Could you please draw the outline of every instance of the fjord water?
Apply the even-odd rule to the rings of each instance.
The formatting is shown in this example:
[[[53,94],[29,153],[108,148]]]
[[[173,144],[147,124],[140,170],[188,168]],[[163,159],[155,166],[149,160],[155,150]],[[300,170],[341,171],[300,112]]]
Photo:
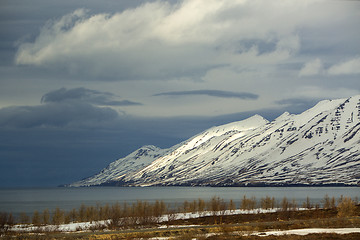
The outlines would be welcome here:
[[[64,210],[70,210],[74,208],[79,208],[82,204],[89,205],[121,203],[125,202],[130,203],[140,200],[151,202],[158,200],[162,200],[166,203],[171,204],[180,204],[187,200],[189,201],[200,198],[205,200],[209,200],[215,196],[222,198],[227,201],[231,199],[238,205],[245,194],[248,198],[254,196],[258,201],[262,198],[267,196],[274,197],[279,202],[285,197],[291,200],[295,199],[300,207],[308,196],[313,204],[320,204],[326,194],[331,197],[339,198],[341,195],[360,199],[360,187],[92,187],[90,188],[44,188],[10,189],[0,189],[0,212],[11,212],[16,216],[23,212],[30,215],[36,210],[41,211],[45,209],[53,210],[58,207]]]

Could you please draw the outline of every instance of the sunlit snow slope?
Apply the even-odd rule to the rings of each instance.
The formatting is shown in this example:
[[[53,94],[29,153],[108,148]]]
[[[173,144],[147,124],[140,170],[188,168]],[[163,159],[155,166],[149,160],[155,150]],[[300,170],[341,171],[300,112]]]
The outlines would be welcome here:
[[[245,120],[211,128],[188,140],[167,150],[154,149],[151,159],[146,157],[147,161],[139,160],[142,164],[129,164],[132,160],[132,154],[125,158],[115,162],[95,176],[72,185],[75,186],[102,185],[140,186],[169,185],[213,186],[294,185],[360,185],[360,180],[360,95],[348,99],[330,100],[322,101],[312,108],[298,115],[292,115],[285,113],[270,123],[258,114]]]

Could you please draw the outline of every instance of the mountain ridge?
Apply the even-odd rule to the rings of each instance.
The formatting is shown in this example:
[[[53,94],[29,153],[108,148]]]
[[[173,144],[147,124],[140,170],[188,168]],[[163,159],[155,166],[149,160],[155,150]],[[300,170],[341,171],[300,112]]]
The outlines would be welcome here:
[[[92,177],[69,185],[70,186],[102,186],[107,185],[130,186],[291,186],[346,185],[356,186],[360,184],[360,128],[360,95],[346,99],[326,100],[320,102],[313,107],[297,115],[284,113],[274,120],[270,122],[259,115],[254,116],[244,120],[210,128],[179,144],[167,149],[161,149],[154,147],[146,151],[147,155],[140,157],[140,161],[135,161],[136,151],[127,156],[112,163],[100,173]]]

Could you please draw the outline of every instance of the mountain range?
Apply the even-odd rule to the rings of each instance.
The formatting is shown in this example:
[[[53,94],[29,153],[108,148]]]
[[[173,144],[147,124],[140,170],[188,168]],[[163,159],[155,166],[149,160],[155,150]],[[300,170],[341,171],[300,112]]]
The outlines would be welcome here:
[[[72,187],[97,186],[310,186],[345,185],[360,186],[360,95],[346,99],[328,100],[322,101],[310,109],[298,115],[290,114],[286,112],[271,122],[258,115],[249,118],[244,120],[210,128],[191,138],[168,149],[163,149],[153,146],[144,146],[125,157],[115,161],[96,175],[68,185]]]

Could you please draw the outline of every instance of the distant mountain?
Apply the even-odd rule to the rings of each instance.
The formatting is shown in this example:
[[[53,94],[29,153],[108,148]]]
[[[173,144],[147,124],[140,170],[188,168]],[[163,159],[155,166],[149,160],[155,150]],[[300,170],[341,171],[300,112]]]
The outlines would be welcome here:
[[[155,146],[149,145],[144,146],[125,157],[110,163],[107,167],[97,174],[93,176],[71,184],[67,186],[76,187],[92,186],[101,185],[109,185],[113,184],[116,185],[116,182],[126,175],[137,171],[142,169],[150,164],[155,160],[171,152],[171,148],[169,149],[161,149]]]
[[[360,95],[348,99],[328,100],[322,101],[312,108],[298,115],[283,114],[273,121],[269,122],[258,115],[245,120],[211,128],[169,149],[160,149],[153,146],[146,146],[125,157],[114,162],[95,176],[86,179],[72,184],[70,186],[116,185],[123,186],[277,186],[300,185],[360,185]]]

